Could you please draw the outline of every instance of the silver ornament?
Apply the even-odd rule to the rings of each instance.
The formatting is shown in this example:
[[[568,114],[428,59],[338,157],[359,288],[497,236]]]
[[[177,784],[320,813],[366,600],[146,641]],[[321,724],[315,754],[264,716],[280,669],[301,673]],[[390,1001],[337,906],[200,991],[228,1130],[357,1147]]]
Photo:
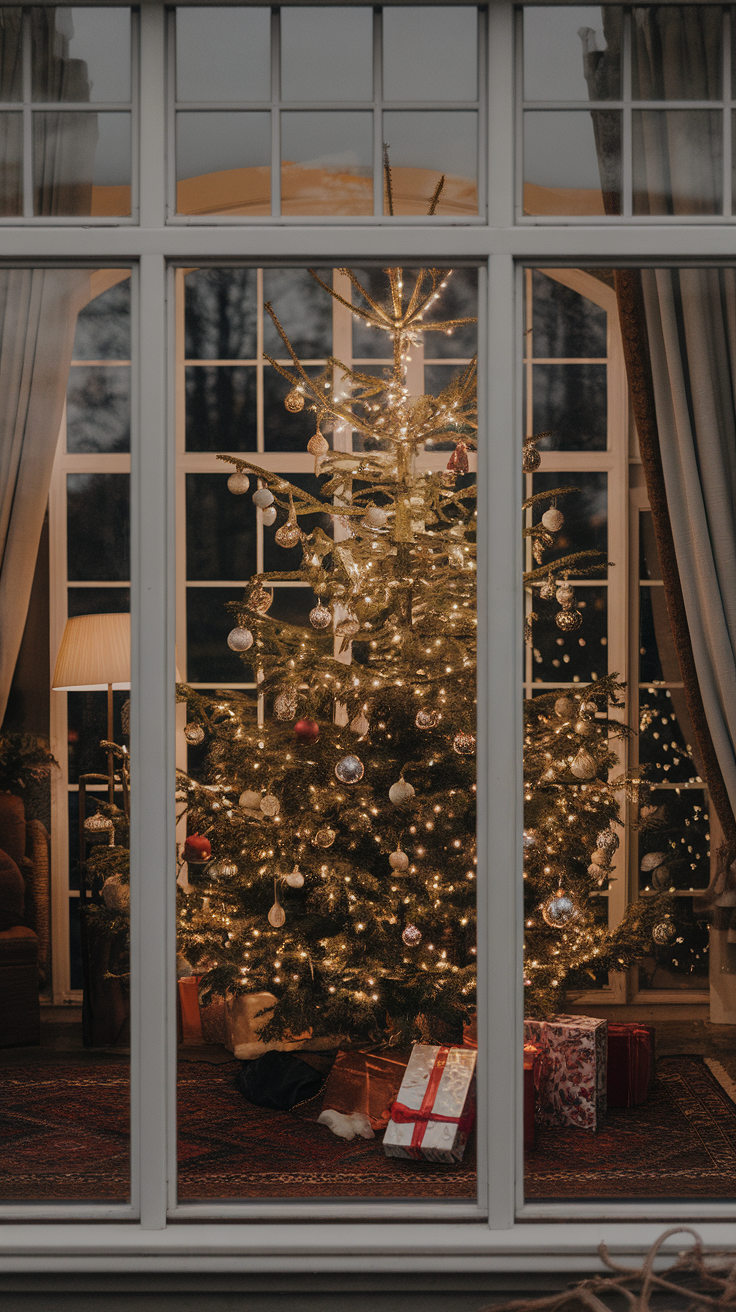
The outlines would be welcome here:
[[[400,779],[391,786],[389,790],[389,798],[392,803],[397,806],[406,805],[415,795],[415,791],[412,785],[400,777]]]
[[[315,835],[314,842],[320,847],[324,849],[328,848],[334,843],[336,836],[336,831],[329,827],[322,827]]]
[[[563,582],[558,587],[555,594],[557,600],[560,605],[567,606],[572,604],[575,598],[574,590],[567,582]]]
[[[238,866],[233,862],[226,859],[219,863],[219,874],[221,878],[228,879],[235,878],[239,872]]]
[[[668,946],[675,940],[677,933],[676,927],[670,919],[666,919],[653,927],[652,933],[652,937],[655,943],[660,946]]]
[[[407,869],[409,864],[409,860],[405,852],[399,848],[390,854],[388,859],[392,869],[399,871],[403,871]]]
[[[474,735],[469,733],[461,732],[456,734],[453,740],[453,750],[460,755],[471,755],[475,753],[476,745],[476,739]]]
[[[551,532],[557,532],[564,525],[564,515],[556,508],[551,506],[542,516],[541,522],[544,528]]]
[[[339,781],[345,784],[354,784],[360,781],[364,774],[364,766],[361,760],[355,755],[349,754],[342,758],[335,767],[335,774]]]
[[[99,812],[91,816],[86,818],[84,822],[84,830],[90,833],[100,833],[109,832],[114,830],[114,823],[112,819]]]
[[[252,645],[254,640],[253,635],[248,629],[239,626],[230,631],[227,639],[227,643],[230,648],[237,652],[247,651]]]
[[[597,771],[597,761],[582,747],[573,760],[570,766],[570,770],[576,778],[583,780],[590,779],[594,777]]]
[[[364,515],[363,523],[366,527],[379,530],[384,528],[387,522],[388,517],[387,513],[383,508],[376,506],[369,506]]]
[[[562,889],[558,891],[544,902],[541,909],[545,922],[553,928],[563,928],[576,918],[579,914],[579,910],[573,897]]]
[[[260,809],[263,814],[272,817],[278,814],[280,809],[280,804],[278,798],[272,794],[268,793],[260,800]]]
[[[274,714],[276,718],[282,721],[290,721],[295,718],[297,710],[297,697],[293,690],[289,689],[282,692],[274,699]]]
[[[271,506],[274,501],[273,493],[267,488],[260,488],[252,495],[252,502],[257,508],[264,509]]]
[[[332,615],[330,610],[320,602],[309,612],[309,620],[313,627],[318,630],[323,629],[330,625],[332,620]]]
[[[184,728],[184,736],[186,741],[191,745],[198,745],[205,739],[205,731],[202,725],[195,722],[191,722]]]
[[[421,942],[422,936],[421,931],[414,924],[408,924],[402,932],[402,939],[405,944],[410,947],[416,947]]]
[[[565,720],[571,719],[576,709],[575,704],[570,698],[564,697],[560,697],[555,701],[554,708],[556,714],[560,719]]]
[[[415,726],[423,730],[432,729],[436,727],[440,720],[440,712],[437,710],[419,710],[415,718]]]
[[[295,865],[293,869],[289,874],[285,876],[285,882],[289,887],[296,888],[301,888],[304,884],[304,876],[299,869],[298,865]]]
[[[557,613],[555,617],[555,621],[559,629],[567,633],[577,630],[582,625],[582,616],[580,610],[564,609]]]
[[[227,481],[228,490],[235,495],[242,495],[248,491],[251,482],[245,473],[239,471],[232,474]]]
[[[262,521],[265,526],[269,527],[276,521],[277,513],[275,506],[271,505],[262,511]]]
[[[296,522],[288,521],[277,530],[274,540],[277,544],[286,549],[292,548],[300,542],[302,538],[302,533]]]
[[[640,868],[642,872],[648,872],[654,870],[666,860],[666,853],[662,852],[650,852],[643,857],[640,864]]]
[[[262,797],[261,792],[252,790],[244,790],[239,797],[239,804],[243,809],[250,810],[259,810]]]

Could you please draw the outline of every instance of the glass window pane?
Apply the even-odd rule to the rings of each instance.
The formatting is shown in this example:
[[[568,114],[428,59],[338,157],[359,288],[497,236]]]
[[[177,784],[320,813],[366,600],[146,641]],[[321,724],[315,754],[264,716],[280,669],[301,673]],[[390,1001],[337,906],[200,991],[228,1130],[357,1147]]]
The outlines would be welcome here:
[[[545,552],[545,562],[552,563],[576,550],[576,544],[585,542],[585,549],[601,552],[606,558],[608,553],[608,475],[603,472],[588,472],[572,471],[561,476],[559,472],[547,472],[534,474],[532,481],[533,493],[553,490],[562,486],[576,489],[568,494],[557,499],[556,503],[544,502],[544,511],[552,504],[564,515],[564,524],[555,532],[553,545]],[[599,577],[606,578],[606,571],[601,569]],[[541,517],[542,511],[536,511],[535,520]],[[573,568],[571,578],[576,573]]]
[[[209,474],[186,474],[187,545],[187,579],[191,581],[222,580],[246,580],[256,571],[256,509],[249,496],[237,497],[231,494],[227,486],[228,475],[224,473]]]
[[[621,114],[616,111],[581,112],[573,111],[526,111],[524,117],[524,214],[597,215],[621,213]]]
[[[638,835],[640,889],[687,890],[707,887],[710,878],[708,846],[709,836],[708,811],[704,804],[704,794],[702,790],[654,788],[647,799],[647,812]],[[654,865],[654,854],[662,855],[662,862]],[[648,855],[649,860],[641,870],[643,858]]]
[[[373,158],[373,115],[368,112],[311,112],[286,112],[281,115],[282,184],[282,214],[289,215],[371,214],[373,210],[372,162]]]
[[[21,28],[22,24],[22,8],[3,6],[0,10],[0,39],[2,43],[2,59],[0,59],[0,101],[5,102],[20,101],[22,96]]]
[[[555,101],[617,100],[621,96],[620,65],[623,9],[618,6],[529,6],[524,8],[524,100]]]
[[[73,359],[77,361],[108,360],[124,361],[130,359],[130,274],[128,270],[101,270],[91,276],[91,288],[94,296],[78,314],[74,340]],[[98,291],[99,286],[106,283],[107,290]]]
[[[255,367],[203,366],[189,366],[186,370],[186,446],[188,451],[243,451],[256,449],[256,396],[257,388]]]
[[[31,9],[33,64],[33,99],[37,101],[61,101],[124,102],[130,100],[130,76],[131,54],[130,9],[121,7],[49,7]]]
[[[185,353],[187,359],[240,360],[253,360],[256,354],[256,271],[252,269],[205,269],[185,273]]]
[[[40,215],[130,215],[131,143],[130,114],[124,113],[70,112],[33,113],[35,212]]]
[[[531,341],[531,353],[533,359],[547,359],[557,357],[568,359],[584,357],[606,360],[607,352],[607,315],[605,310],[586,297],[555,279],[537,270],[532,270],[533,310]]]
[[[264,7],[182,7],[176,10],[176,92],[178,101],[264,101],[270,98],[270,53],[271,9]]]
[[[633,214],[674,215],[719,214],[722,206],[722,116],[719,112],[703,110],[679,110],[632,112],[633,157]]]
[[[306,451],[308,442],[315,433],[316,421],[314,413],[306,407],[298,414],[286,413],[284,402],[288,389],[288,384],[273,368],[265,367],[263,372],[264,446],[267,451]],[[325,438],[331,445],[331,436],[328,422],[323,425]],[[318,368],[307,368],[305,372],[311,377],[315,377],[322,371]]]
[[[533,369],[533,432],[549,432],[549,436],[539,443],[539,450],[605,450],[607,445],[607,366],[603,364],[534,364]]]
[[[383,97],[390,101],[453,101],[474,100],[477,96],[478,29],[478,10],[474,7],[439,6],[407,6],[387,7],[383,8]]]
[[[232,616],[225,608],[227,604],[241,602],[243,588],[196,588],[188,587],[186,596],[187,665],[186,678],[191,682],[237,683],[254,681],[253,672],[227,644],[227,637],[234,624]]]
[[[79,473],[67,475],[67,536],[68,576],[70,580],[128,580],[130,570],[129,475],[117,473]]]
[[[632,91],[634,100],[718,100],[722,93],[722,67],[723,11],[720,6],[694,5],[654,5],[633,9],[632,14]]]
[[[432,197],[441,175],[445,174],[445,183],[435,210],[438,215],[478,214],[477,173],[477,113],[461,111],[385,111],[383,117],[383,134],[388,145],[391,166],[395,214],[427,214]],[[384,197],[384,212],[388,213],[387,201]]]
[[[0,113],[0,216],[6,218],[23,214],[23,132],[22,115],[18,113]]]
[[[692,745],[686,742],[682,724],[677,718],[678,702],[685,700],[682,691],[644,689],[640,689],[638,754],[639,764],[646,767],[646,779],[654,784],[696,782],[697,768],[691,757]],[[690,725],[689,716],[685,722]]]
[[[533,676],[536,681],[552,684],[571,682],[589,683],[604,676],[608,669],[607,645],[608,641],[608,594],[606,586],[577,586],[575,590],[575,605],[583,617],[583,624],[579,629],[570,633],[560,631],[552,621],[559,608],[557,601],[535,601],[535,609],[540,615],[539,622],[532,622]]]
[[[266,215],[271,212],[270,189],[271,131],[269,112],[178,112],[176,117],[177,213],[204,214],[217,213]]]
[[[301,360],[325,360],[332,352],[332,299],[327,293],[304,268],[265,268],[263,272],[264,301],[270,304],[290,341]],[[285,347],[269,315],[264,315],[264,350],[276,359],[288,361]],[[313,266],[324,282],[331,286],[332,270]],[[282,381],[285,393],[287,385]]]
[[[121,452],[130,450],[130,366],[115,367],[95,366],[76,366],[71,368],[67,393],[67,451],[71,453],[92,452]]]
[[[310,6],[306,8],[287,7],[281,8],[281,93],[284,101],[369,101],[373,99],[373,10],[365,5],[352,8]]]

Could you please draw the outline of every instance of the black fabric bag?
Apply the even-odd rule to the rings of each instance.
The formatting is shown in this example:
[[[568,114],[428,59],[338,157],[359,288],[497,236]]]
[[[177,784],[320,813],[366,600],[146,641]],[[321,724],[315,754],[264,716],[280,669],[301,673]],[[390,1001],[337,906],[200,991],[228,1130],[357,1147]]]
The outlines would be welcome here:
[[[242,1061],[240,1069],[235,1077],[236,1087],[246,1099],[255,1104],[268,1108],[286,1110],[315,1096],[323,1085],[323,1077],[308,1064],[292,1053],[271,1051],[253,1060]]]

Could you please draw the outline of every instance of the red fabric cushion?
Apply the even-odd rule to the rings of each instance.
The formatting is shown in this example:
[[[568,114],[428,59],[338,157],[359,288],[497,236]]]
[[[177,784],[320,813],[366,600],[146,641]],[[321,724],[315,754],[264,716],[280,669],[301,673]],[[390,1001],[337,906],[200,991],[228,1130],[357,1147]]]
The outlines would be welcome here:
[[[0,931],[10,929],[21,924],[23,917],[25,886],[21,872],[15,862],[4,850],[0,849]]]
[[[19,866],[25,854],[26,832],[25,810],[22,798],[12,794],[0,793],[0,848]]]

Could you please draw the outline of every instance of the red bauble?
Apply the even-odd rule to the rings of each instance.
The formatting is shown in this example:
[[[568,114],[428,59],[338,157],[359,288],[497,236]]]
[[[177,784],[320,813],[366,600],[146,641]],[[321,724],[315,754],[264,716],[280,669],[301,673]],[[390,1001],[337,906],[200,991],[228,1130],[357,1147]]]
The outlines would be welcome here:
[[[305,743],[312,743],[316,742],[319,736],[319,725],[314,721],[308,718],[298,720],[294,727],[295,735],[298,741]]]
[[[469,471],[468,450],[466,443],[460,441],[451,455],[448,461],[447,470],[456,473],[465,473]]]
[[[208,861],[211,855],[211,846],[210,842],[206,837],[196,834],[188,836],[184,845],[184,858],[187,862],[198,863],[202,864]]]

